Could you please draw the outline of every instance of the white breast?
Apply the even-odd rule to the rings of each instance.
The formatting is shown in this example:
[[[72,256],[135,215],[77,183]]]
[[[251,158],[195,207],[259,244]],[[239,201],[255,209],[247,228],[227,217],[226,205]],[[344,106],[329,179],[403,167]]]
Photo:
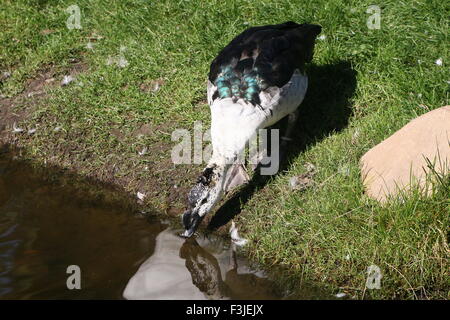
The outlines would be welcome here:
[[[230,97],[225,99],[215,100],[211,107],[211,135],[213,150],[213,154],[223,157],[230,158],[235,158],[244,149],[247,142],[257,130],[266,120],[266,114],[263,110],[245,102],[241,99],[234,103]]]
[[[231,98],[219,99],[212,101],[212,95],[218,89],[208,80],[208,90],[207,94],[210,105],[211,113],[211,136],[214,155],[223,157],[232,158],[238,155],[244,149],[246,144],[252,136],[256,133],[258,129],[265,128],[272,125],[296,110],[303,100],[306,93],[308,82],[308,77],[296,70],[291,79],[287,84],[280,88],[276,87],[271,87],[260,93],[261,106],[255,106],[240,99],[234,103]]]

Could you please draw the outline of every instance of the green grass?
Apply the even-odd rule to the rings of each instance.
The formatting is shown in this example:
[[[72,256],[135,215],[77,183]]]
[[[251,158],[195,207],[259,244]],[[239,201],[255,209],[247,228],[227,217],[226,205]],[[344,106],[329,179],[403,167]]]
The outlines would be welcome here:
[[[170,166],[170,134],[174,128],[192,128],[193,122],[199,119],[209,124],[209,111],[205,102],[205,82],[210,62],[218,51],[247,26],[290,21],[318,23],[323,26],[324,40],[318,40],[313,65],[309,67],[310,89],[303,105],[301,124],[287,164],[279,174],[263,184],[259,184],[239,216],[239,224],[244,236],[252,240],[246,252],[256,260],[269,268],[275,265],[283,270],[280,281],[292,289],[311,281],[323,284],[333,292],[344,291],[358,298],[449,298],[448,236],[450,211],[448,184],[443,184],[431,198],[423,199],[416,193],[404,201],[381,206],[364,195],[359,173],[358,160],[365,152],[417,116],[448,103],[449,71],[448,7],[444,1],[381,1],[381,30],[369,30],[366,25],[368,6],[374,1],[241,1],[151,1],[143,0],[111,1],[1,1],[0,22],[0,71],[10,71],[12,76],[0,84],[3,97],[13,97],[26,88],[26,80],[33,78],[46,68],[53,67],[61,77],[70,67],[70,59],[79,59],[89,68],[77,77],[77,81],[64,88],[54,87],[43,103],[37,104],[20,126],[39,128],[34,136],[21,136],[18,141],[34,159],[52,161],[64,167],[76,168],[80,173],[104,178],[103,172],[113,162],[118,169],[113,181],[121,182],[127,191],[146,190],[149,177],[158,183],[148,204],[159,209],[165,207],[173,183],[186,187],[201,166]],[[289,178],[304,171],[305,162],[313,163],[317,169],[314,186],[304,192],[292,192],[289,188]],[[379,266],[383,275],[381,290],[365,290],[366,270],[372,264]],[[81,30],[68,30],[65,25],[68,15],[64,10],[74,3],[81,8]],[[161,89],[155,93],[144,92],[138,88],[143,82],[164,79]],[[106,64],[109,56],[119,56],[121,45],[129,65],[124,68]],[[151,123],[152,133],[139,138],[133,132],[144,123]],[[95,41],[93,50],[86,49],[87,39],[95,33],[104,37]],[[147,144],[153,152],[143,157],[137,156],[137,151]],[[119,130],[123,137],[110,133],[114,129]],[[45,35],[40,32],[47,29],[54,31]],[[52,130],[58,126],[63,128],[59,133]],[[442,67],[434,62],[442,58]]]

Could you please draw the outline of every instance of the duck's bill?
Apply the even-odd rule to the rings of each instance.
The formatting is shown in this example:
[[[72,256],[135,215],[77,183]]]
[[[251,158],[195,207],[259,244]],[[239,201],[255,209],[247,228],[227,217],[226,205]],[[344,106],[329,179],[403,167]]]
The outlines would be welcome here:
[[[190,210],[186,210],[183,215],[183,223],[186,230],[184,232],[181,236],[187,238],[191,237],[194,234],[202,220],[202,216],[201,218],[198,214],[199,213],[193,212]]]
[[[183,224],[186,230],[190,228],[191,221],[191,217],[192,211],[188,209],[183,213],[182,220]]]
[[[190,238],[194,233],[194,231],[189,230],[185,230],[181,235],[181,237],[188,238]]]

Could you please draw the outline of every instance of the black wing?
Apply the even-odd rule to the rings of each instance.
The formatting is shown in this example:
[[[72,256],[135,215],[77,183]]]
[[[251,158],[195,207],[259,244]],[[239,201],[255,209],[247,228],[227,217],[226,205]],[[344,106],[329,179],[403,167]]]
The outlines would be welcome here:
[[[269,87],[274,86],[283,87],[291,78],[295,69],[303,70],[305,63],[312,61],[315,38],[321,31],[321,26],[312,24],[298,24],[294,22],[286,22],[282,24],[262,26],[249,28],[232,40],[219,54],[213,61],[210,67],[209,79],[217,88],[212,97],[213,99],[230,97],[236,100],[241,98],[254,104],[259,104],[259,93]]]

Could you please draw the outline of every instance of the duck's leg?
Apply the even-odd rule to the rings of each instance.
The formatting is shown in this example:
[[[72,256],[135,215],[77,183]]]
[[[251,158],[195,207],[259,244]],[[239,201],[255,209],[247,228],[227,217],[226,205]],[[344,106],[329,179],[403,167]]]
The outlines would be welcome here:
[[[262,150],[258,150],[258,152],[256,152],[252,153],[250,159],[251,169],[254,171],[259,165],[263,163],[263,160],[267,154],[267,149],[265,145],[263,149],[262,147]]]
[[[293,128],[294,128],[298,118],[299,113],[298,108],[297,110],[293,112],[288,115],[288,122],[287,127],[285,133],[281,138],[281,140],[280,149],[284,151],[284,150],[291,139],[292,133]]]
[[[281,140],[280,145],[280,161],[283,161],[285,157],[287,150],[288,145],[292,140],[291,136],[298,119],[299,113],[298,108],[297,110],[293,112],[288,115],[288,122],[285,133],[284,134],[280,139]]]
[[[284,134],[280,139],[280,146],[279,150],[280,154],[279,159],[281,161],[285,154],[286,149],[289,143],[292,139],[291,138],[293,130],[297,122],[298,117],[299,113],[297,108],[297,110],[287,115],[288,119],[287,127]],[[267,144],[266,142],[263,149],[254,154],[251,159],[251,167],[253,171],[259,166],[267,163]]]

